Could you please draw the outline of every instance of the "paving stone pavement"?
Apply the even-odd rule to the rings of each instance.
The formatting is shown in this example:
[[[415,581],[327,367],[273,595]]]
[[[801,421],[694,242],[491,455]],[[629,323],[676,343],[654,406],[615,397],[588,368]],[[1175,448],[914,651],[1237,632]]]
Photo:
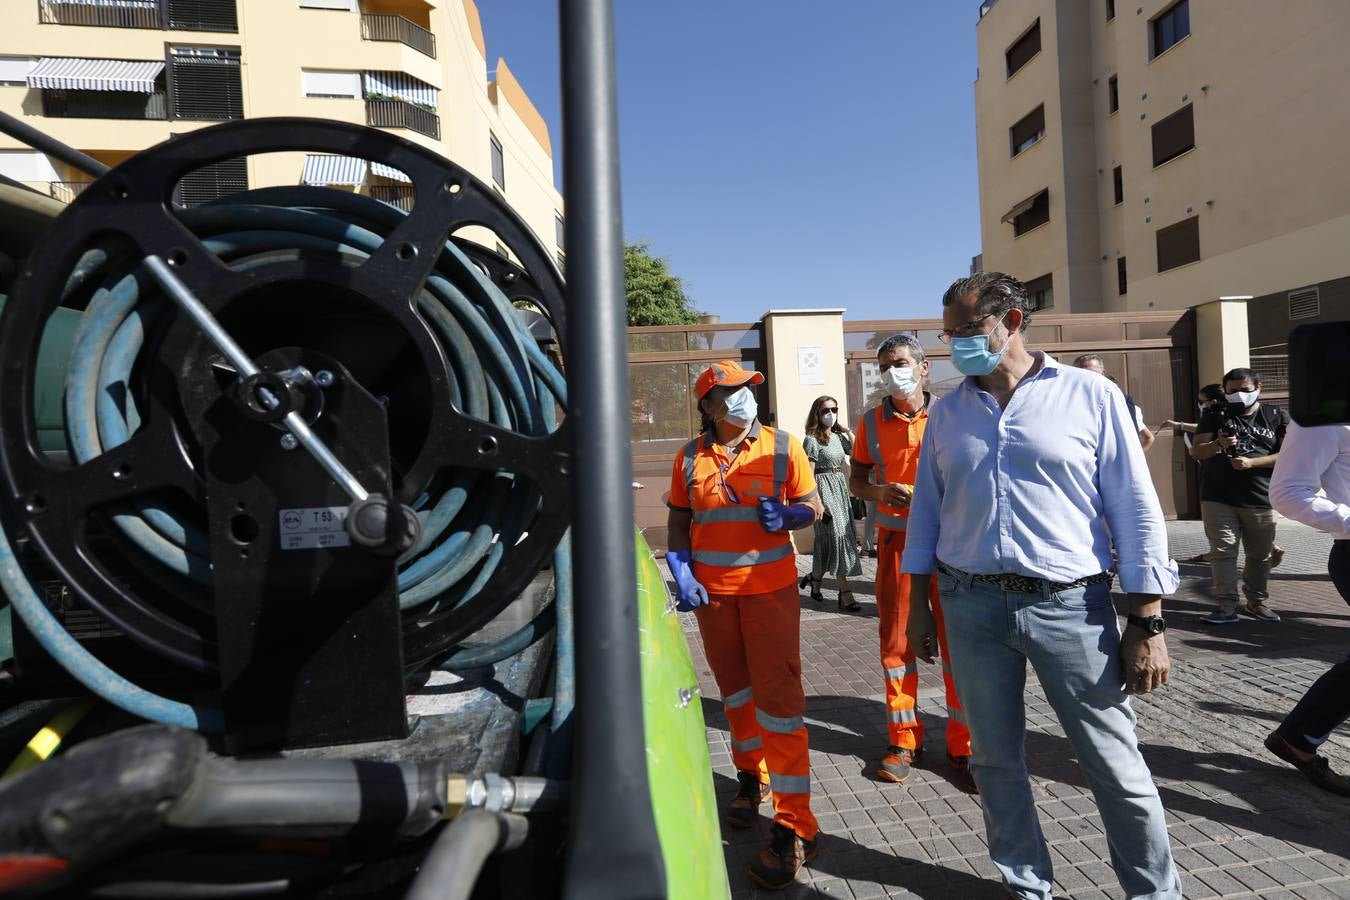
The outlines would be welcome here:
[[[1324,567],[1331,539],[1295,523],[1280,522],[1279,541],[1288,554],[1271,579],[1271,603],[1284,620],[1209,627],[1196,621],[1210,608],[1208,565],[1182,564],[1183,588],[1166,606],[1173,676],[1165,689],[1134,701],[1141,745],[1167,809],[1170,836],[1187,898],[1350,898],[1350,801],[1320,791],[1265,751],[1261,741],[1317,677],[1350,649],[1350,611],[1330,583]],[[812,760],[813,804],[824,834],[819,857],[782,896],[792,898],[1001,898],[1005,895],[987,855],[980,799],[963,794],[949,780],[941,741],[945,720],[940,668],[921,664],[920,713],[927,726],[928,758],[906,786],[878,782],[871,773],[886,741],[874,595],[875,562],[869,559],[854,586],[862,612],[838,613],[832,588],[819,606],[803,594],[802,659]],[[1032,673],[1028,673],[1026,753],[1043,826],[1055,862],[1056,896],[1084,900],[1120,896],[1096,807],[1067,740]],[[685,615],[685,627],[699,674],[719,807],[736,793],[725,715],[691,615]],[[724,846],[734,899],[770,896],[750,883],[744,869],[768,840],[771,811],[766,803],[758,826],[743,832],[723,827]],[[1169,531],[1174,558],[1185,559],[1207,549],[1200,522],[1171,522]],[[1338,735],[1322,748],[1335,769],[1350,772],[1350,737]],[[809,570],[810,556],[798,558],[801,571]]]

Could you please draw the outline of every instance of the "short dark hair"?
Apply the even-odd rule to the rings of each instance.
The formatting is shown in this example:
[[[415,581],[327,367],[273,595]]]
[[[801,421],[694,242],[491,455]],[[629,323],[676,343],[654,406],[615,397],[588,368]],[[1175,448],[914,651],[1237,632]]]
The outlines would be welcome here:
[[[988,315],[1015,308],[1022,310],[1023,318],[1020,330],[1025,330],[1030,321],[1035,306],[1024,284],[1013,276],[999,272],[981,272],[955,280],[943,295],[942,302],[944,307],[972,294],[976,295],[976,312],[982,315]]]
[[[1095,361],[1105,366],[1105,361],[1101,355],[1095,353],[1081,354],[1073,360],[1073,366],[1081,368],[1088,362]]]
[[[1259,387],[1262,383],[1261,375],[1253,369],[1243,367],[1233,369],[1226,373],[1223,378],[1223,385],[1231,381],[1237,381],[1250,380],[1254,385]]]
[[[885,339],[877,349],[877,358],[879,359],[902,347],[908,349],[916,364],[923,362],[926,356],[921,343],[913,334],[902,332]]]
[[[1223,400],[1225,396],[1224,392],[1220,384],[1209,384],[1200,389],[1199,394],[1209,401],[1216,401]]]

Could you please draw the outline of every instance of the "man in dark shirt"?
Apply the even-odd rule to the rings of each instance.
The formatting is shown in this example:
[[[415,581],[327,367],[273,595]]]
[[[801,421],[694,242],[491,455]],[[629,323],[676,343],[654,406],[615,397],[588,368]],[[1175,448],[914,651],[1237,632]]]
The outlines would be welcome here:
[[[1258,402],[1262,377],[1246,367],[1229,371],[1222,380],[1226,400],[1205,413],[1198,424],[1191,456],[1202,462],[1201,509],[1210,551],[1214,595],[1219,607],[1202,621],[1212,625],[1239,622],[1237,548],[1240,539],[1247,556],[1242,573],[1242,589],[1247,602],[1241,611],[1261,620],[1278,621],[1280,616],[1266,605],[1276,522],[1269,498],[1269,483],[1290,419],[1285,410]]]

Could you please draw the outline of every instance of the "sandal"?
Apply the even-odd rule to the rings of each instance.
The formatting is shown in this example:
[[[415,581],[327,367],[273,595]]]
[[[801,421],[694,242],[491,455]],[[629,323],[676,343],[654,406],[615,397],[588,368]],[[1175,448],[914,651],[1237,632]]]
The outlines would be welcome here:
[[[851,590],[839,591],[838,600],[838,606],[841,611],[855,612],[860,610],[861,606],[855,601]]]
[[[801,579],[799,583],[799,588],[803,588],[811,587],[810,594],[811,599],[818,603],[823,602],[824,596],[821,590],[820,586],[822,582],[814,578],[812,575],[808,574]]]

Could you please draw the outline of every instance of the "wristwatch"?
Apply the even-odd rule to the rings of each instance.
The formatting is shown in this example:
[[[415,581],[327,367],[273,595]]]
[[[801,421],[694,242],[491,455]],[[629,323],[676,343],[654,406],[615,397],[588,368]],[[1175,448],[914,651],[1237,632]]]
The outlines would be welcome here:
[[[1131,614],[1127,616],[1127,622],[1140,628],[1151,636],[1159,635],[1163,633],[1167,630],[1167,622],[1161,615],[1157,615],[1145,617]]]

